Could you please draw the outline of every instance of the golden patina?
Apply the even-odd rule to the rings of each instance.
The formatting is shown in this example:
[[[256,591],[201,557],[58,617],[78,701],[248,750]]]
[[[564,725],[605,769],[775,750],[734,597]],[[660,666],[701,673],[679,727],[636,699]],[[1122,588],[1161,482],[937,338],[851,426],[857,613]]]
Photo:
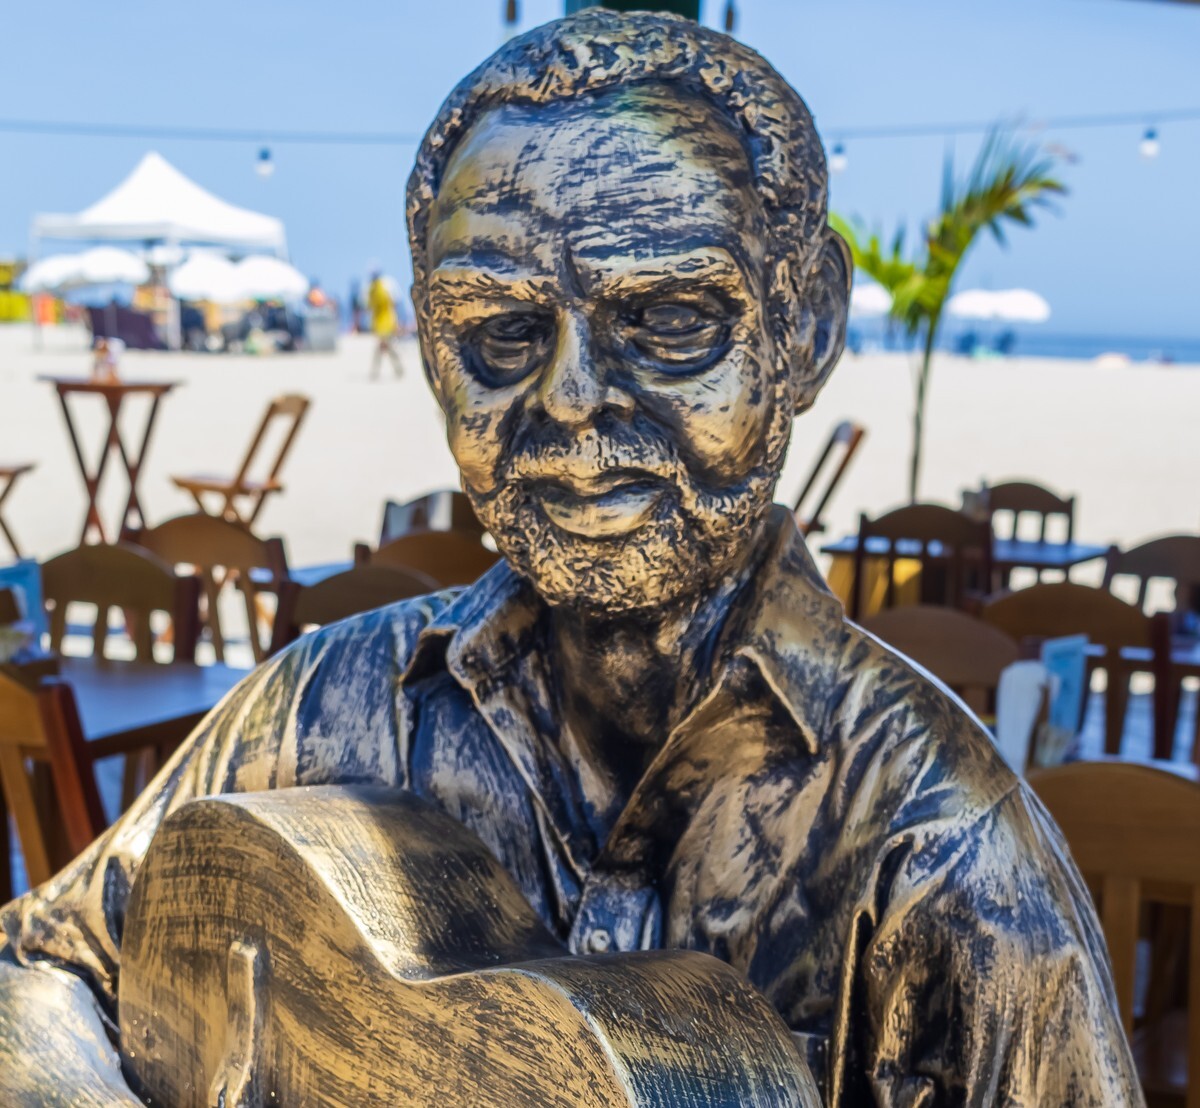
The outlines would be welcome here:
[[[409,188],[408,213],[422,351],[466,490],[506,558],[471,588],[415,600],[318,631],[258,670],[208,718],[132,810],[55,880],[4,909],[0,972],[0,1099],[5,1103],[136,1104],[128,1085],[189,1048],[206,1097],[269,1104],[284,1050],[304,1104],[366,1096],[356,1057],[386,1068],[396,1102],[468,1104],[489,1063],[531,1103],[670,1103],[758,1102],[791,1103],[826,1106],[1140,1105],[1094,909],[1055,828],[964,706],[924,674],[852,625],[817,573],[789,514],[770,503],[795,415],[810,406],[842,350],[851,271],[844,245],[826,226],[826,169],[812,120],[798,96],[758,54],[682,19],[589,12],[512,40],[452,93],[424,141]],[[388,882],[354,883],[421,838],[381,831],[393,815],[365,813],[360,789],[383,786],[421,799],[415,820],[452,818],[477,840],[476,908],[455,924],[444,856],[382,905]],[[705,959],[638,953],[663,949],[716,956],[744,978],[715,1007]],[[271,987],[287,971],[288,986],[314,975],[288,1036]],[[502,1007],[493,1023],[439,1003],[481,995]],[[480,994],[481,958],[521,989]],[[474,1030],[495,1037],[469,1057],[439,1047]],[[198,800],[307,785],[339,787],[332,793]],[[751,1033],[764,998],[791,1036]],[[543,960],[541,999],[527,994],[529,958]],[[189,1010],[217,1030],[188,1040]],[[218,898],[235,930],[214,931]]]

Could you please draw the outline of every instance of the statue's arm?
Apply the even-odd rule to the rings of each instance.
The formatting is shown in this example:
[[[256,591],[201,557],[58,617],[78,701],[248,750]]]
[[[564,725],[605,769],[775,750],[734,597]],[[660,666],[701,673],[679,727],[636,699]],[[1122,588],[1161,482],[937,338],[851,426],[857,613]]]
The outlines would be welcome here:
[[[0,1104],[15,1106],[84,1106],[88,1108],[119,1108],[141,1104],[124,1082],[116,1050],[110,1040],[96,997],[82,980],[64,971],[45,967],[25,969],[8,960],[0,960],[0,1085]]]
[[[883,871],[891,874],[873,898],[880,915],[871,923],[867,912],[859,922],[869,938],[853,955],[856,1003],[850,1007],[835,1044],[835,1107],[848,1108],[868,1100],[881,1106],[952,1102],[967,1104],[1061,1104],[1131,1108],[1144,1103],[1129,1049],[1118,1017],[1103,939],[1090,901],[1056,830],[1017,787],[974,824],[950,824],[931,837],[899,835]]]

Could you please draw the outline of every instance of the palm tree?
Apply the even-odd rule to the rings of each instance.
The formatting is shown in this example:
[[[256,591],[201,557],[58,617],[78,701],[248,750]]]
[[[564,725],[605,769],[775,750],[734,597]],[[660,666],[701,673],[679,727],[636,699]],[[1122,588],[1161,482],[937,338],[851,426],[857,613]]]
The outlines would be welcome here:
[[[1006,245],[1005,228],[1009,222],[1032,228],[1034,209],[1051,206],[1054,197],[1067,193],[1063,184],[1052,175],[1054,159],[1029,146],[1017,144],[1010,135],[998,129],[990,133],[965,180],[955,181],[952,157],[946,157],[940,211],[928,225],[912,259],[906,257],[904,227],[900,228],[886,249],[877,233],[866,236],[835,214],[830,221],[849,243],[856,266],[884,287],[893,297],[890,315],[903,326],[910,337],[920,340],[921,359],[914,378],[913,434],[909,475],[909,500],[916,502],[921,464],[925,409],[933,358],[947,302],[963,260],[981,232],[987,229],[1002,246]]]

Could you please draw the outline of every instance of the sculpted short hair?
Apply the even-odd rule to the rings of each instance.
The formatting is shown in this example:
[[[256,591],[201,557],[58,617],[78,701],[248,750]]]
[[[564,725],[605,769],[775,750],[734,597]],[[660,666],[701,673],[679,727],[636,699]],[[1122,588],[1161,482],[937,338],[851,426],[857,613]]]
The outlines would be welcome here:
[[[407,187],[407,214],[418,311],[427,281],[426,233],[430,210],[448,162],[458,142],[480,116],[499,106],[545,104],[637,84],[659,82],[678,84],[716,104],[742,137],[775,243],[815,240],[827,222],[827,175],[824,153],[810,113],[802,99],[764,58],[739,42],[682,17],[644,13],[629,15],[594,9],[544,25],[509,41],[453,89],[424,138]]]

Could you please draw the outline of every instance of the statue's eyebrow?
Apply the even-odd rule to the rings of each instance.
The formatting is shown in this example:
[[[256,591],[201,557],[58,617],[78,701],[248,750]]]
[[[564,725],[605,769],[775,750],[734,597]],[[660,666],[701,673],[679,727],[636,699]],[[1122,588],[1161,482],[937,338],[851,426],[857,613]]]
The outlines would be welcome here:
[[[432,272],[430,278],[430,290],[443,298],[460,299],[487,297],[492,298],[541,299],[551,286],[552,278],[519,273],[508,273],[488,267],[450,261],[439,264]]]
[[[722,247],[711,246],[674,254],[645,257],[615,257],[610,255],[602,259],[576,257],[576,263],[580,271],[586,274],[589,285],[608,296],[642,293],[662,287],[676,288],[683,284],[705,284],[714,285],[733,293],[745,290],[749,282],[748,275],[730,252]]]

